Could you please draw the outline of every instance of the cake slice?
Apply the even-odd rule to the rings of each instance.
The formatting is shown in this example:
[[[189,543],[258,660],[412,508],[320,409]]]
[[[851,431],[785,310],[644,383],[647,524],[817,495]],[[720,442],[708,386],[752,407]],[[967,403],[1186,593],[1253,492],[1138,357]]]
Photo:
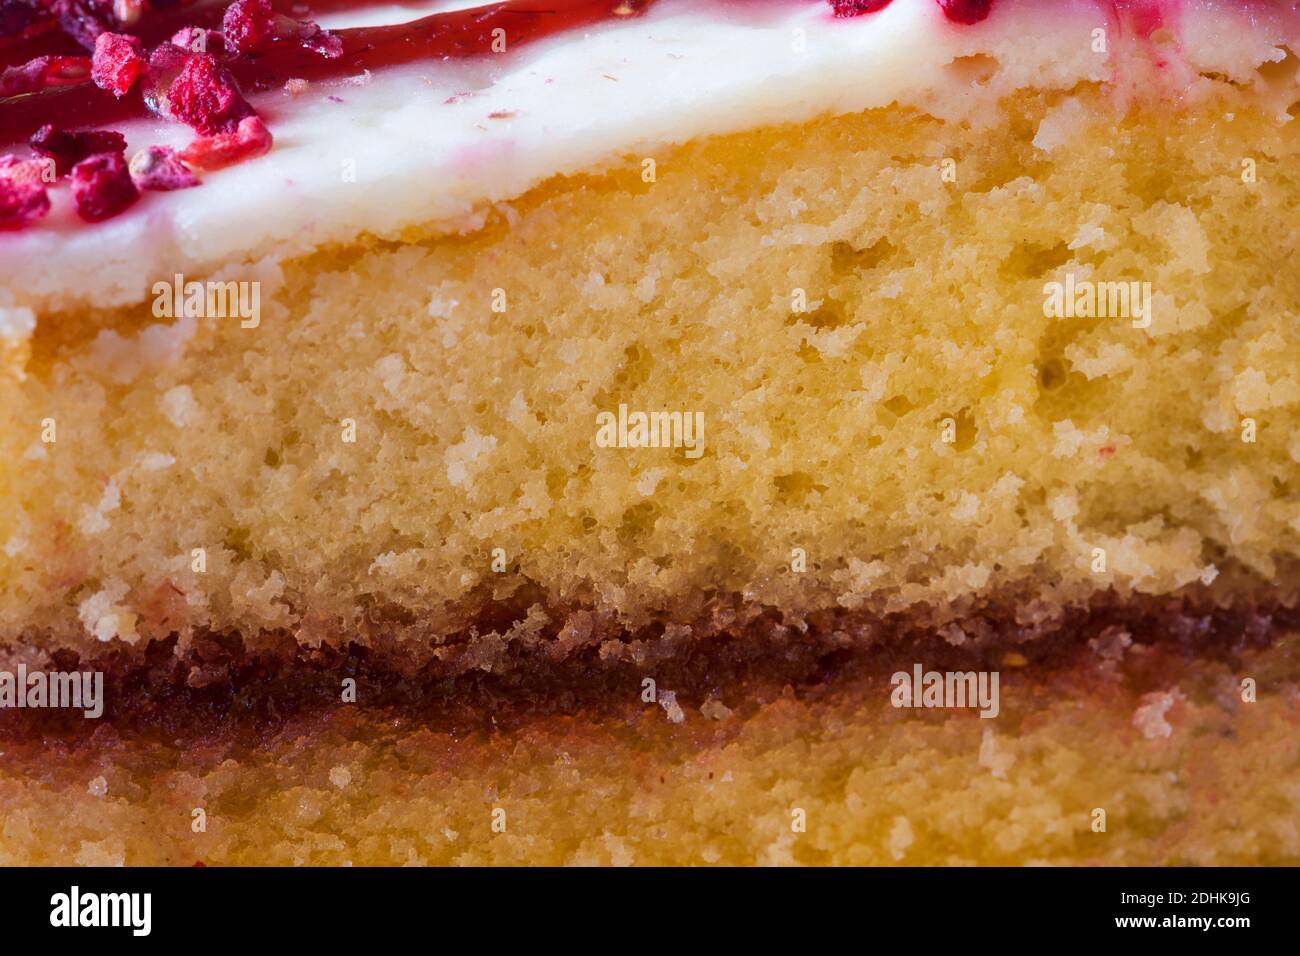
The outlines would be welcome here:
[[[11,862],[1297,862],[1300,781],[1293,640],[1300,531],[1300,382],[1297,378],[1297,29],[1294,4],[629,0],[400,8],[322,2],[309,10],[242,2],[170,8],[69,33],[25,32],[5,47],[8,233],[0,236],[0,638],[8,671],[102,673],[103,716],[28,706],[0,711],[16,769],[3,772],[2,811],[36,835],[5,846]],[[925,698],[928,673],[981,675],[981,703]]]

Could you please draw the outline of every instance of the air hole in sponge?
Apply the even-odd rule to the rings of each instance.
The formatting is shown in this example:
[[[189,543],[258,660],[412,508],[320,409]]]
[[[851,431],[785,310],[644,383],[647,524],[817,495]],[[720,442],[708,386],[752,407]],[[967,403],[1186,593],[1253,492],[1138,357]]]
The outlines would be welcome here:
[[[817,484],[813,476],[805,472],[793,472],[785,475],[776,476],[773,480],[778,494],[782,499],[798,501],[804,498],[809,492],[826,490],[825,486]]]
[[[847,322],[842,304],[826,299],[819,308],[810,313],[794,316],[800,321],[817,329],[827,329],[841,327]]]
[[[881,403],[884,408],[897,417],[901,417],[914,408],[916,406],[904,395],[897,395],[885,400]]]
[[[1040,388],[1045,391],[1053,391],[1062,387],[1066,382],[1068,375],[1068,370],[1063,360],[1056,358],[1051,358],[1039,365],[1038,372],[1038,377]]]
[[[1068,262],[1072,256],[1072,252],[1063,241],[1052,246],[1024,243],[1019,244],[1004,261],[998,269],[1002,277],[1009,280],[1038,278]]]
[[[851,273],[876,267],[895,252],[894,247],[887,237],[882,237],[867,247],[861,249],[846,241],[837,241],[831,244],[831,265],[834,272],[841,274]]]
[[[961,452],[971,448],[975,442],[978,430],[973,416],[968,408],[962,408],[955,416],[945,415],[938,422],[940,429],[954,428],[955,432],[951,445],[955,451]]]
[[[618,533],[618,541],[624,545],[631,545],[648,533],[652,532],[657,519],[657,510],[654,504],[650,502],[644,502],[624,510]]]

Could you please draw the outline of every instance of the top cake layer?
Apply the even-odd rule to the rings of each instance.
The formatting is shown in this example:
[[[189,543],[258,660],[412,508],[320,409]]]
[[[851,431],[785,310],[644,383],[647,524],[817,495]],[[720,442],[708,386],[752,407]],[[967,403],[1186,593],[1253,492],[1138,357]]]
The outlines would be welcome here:
[[[701,136],[898,104],[975,121],[1003,94],[1020,87],[1069,88],[1081,82],[1114,82],[1121,96],[1136,84],[1130,66],[1150,66],[1172,94],[1194,93],[1202,73],[1254,84],[1260,64],[1281,62],[1298,31],[1295,4],[1244,4],[1204,0],[1174,5],[1001,0],[978,25],[957,25],[931,0],[896,0],[875,12],[838,19],[828,4],[814,0],[659,0],[639,16],[617,18],[540,40],[504,53],[434,63],[420,62],[248,96],[275,134],[275,147],[267,155],[205,175],[202,188],[147,194],[124,214],[93,226],[76,218],[68,189],[51,189],[52,213],[32,228],[0,236],[0,329],[15,335],[31,323],[23,308],[111,307],[143,300],[153,282],[178,272],[206,275],[271,257],[290,257],[365,234],[392,239],[413,228],[455,231],[474,228],[487,204],[511,200],[548,176],[577,173]],[[317,17],[323,28],[398,23],[470,3],[371,6]],[[112,125],[127,137],[127,157],[148,144],[183,147],[195,134],[180,124],[151,117]]]

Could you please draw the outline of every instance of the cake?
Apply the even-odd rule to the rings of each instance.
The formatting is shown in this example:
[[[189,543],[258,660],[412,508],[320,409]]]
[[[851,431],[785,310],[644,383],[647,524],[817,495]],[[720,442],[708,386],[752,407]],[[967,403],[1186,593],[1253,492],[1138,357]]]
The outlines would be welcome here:
[[[1299,11],[1293,2],[1026,0],[510,0],[486,6],[344,2],[146,4],[18,0],[2,7],[0,56],[0,500],[0,726],[0,863],[1199,864],[1300,862],[1300,651],[1296,639],[1300,544],[1300,253]]]

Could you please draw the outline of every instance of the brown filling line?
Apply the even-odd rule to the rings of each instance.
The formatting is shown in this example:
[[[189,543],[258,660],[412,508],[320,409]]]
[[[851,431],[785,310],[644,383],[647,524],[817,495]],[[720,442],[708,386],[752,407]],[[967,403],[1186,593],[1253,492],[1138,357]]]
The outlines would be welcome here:
[[[1015,652],[1012,674],[1037,681],[1102,670],[1097,639],[1125,632],[1134,643],[1155,650],[1128,679],[1142,688],[1157,689],[1171,657],[1215,660],[1233,668],[1248,653],[1300,629],[1300,611],[1273,589],[1225,603],[1198,585],[1174,596],[1129,596],[1099,591],[1085,606],[1051,606],[1010,594],[983,600],[961,613],[958,633],[922,608],[889,615],[834,607],[792,620],[775,608],[746,604],[737,596],[711,599],[691,620],[630,631],[584,607],[547,604],[537,593],[519,593],[509,602],[487,602],[465,617],[473,626],[442,641],[420,635],[414,624],[373,621],[366,642],[304,647],[287,631],[260,634],[255,642],[230,633],[198,633],[180,653],[176,636],[86,656],[68,648],[51,652],[47,670],[103,672],[104,712],[98,720],[67,709],[0,709],[0,740],[78,747],[107,735],[173,743],[216,741],[254,746],[287,727],[352,706],[369,714],[457,732],[497,731],[537,717],[618,712],[640,699],[645,677],[676,694],[681,707],[695,708],[715,697],[734,707],[736,699],[768,699],[779,693],[807,695],[923,665],[930,670],[1008,670],[1008,653]],[[482,635],[507,635],[540,604],[550,622],[524,639],[489,639],[486,657]],[[357,703],[342,703],[343,679],[356,680]]]

